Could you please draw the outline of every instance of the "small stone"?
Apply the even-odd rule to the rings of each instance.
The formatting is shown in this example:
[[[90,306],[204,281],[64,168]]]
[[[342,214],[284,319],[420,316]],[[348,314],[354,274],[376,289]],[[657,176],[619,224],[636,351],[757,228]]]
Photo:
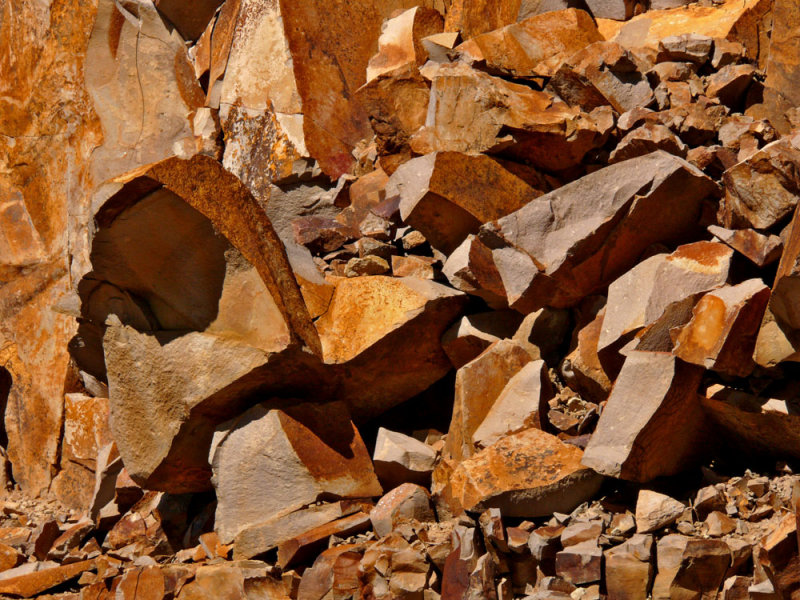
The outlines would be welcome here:
[[[686,508],[684,504],[666,495],[650,490],[641,490],[637,500],[635,516],[637,527],[637,533],[646,533],[655,531],[673,524],[679,518]]]

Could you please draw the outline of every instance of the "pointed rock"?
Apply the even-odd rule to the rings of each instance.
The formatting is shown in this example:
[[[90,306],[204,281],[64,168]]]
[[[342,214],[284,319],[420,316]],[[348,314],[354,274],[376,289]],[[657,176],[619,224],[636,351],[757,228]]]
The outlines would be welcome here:
[[[371,58],[367,66],[366,80],[368,82],[382,74],[386,73],[410,63],[420,67],[427,59],[427,54],[422,44],[422,38],[443,32],[444,21],[441,15],[437,10],[418,6],[405,11],[398,15],[384,22],[378,42],[378,53]]]
[[[380,427],[378,432],[373,459],[374,469],[381,483],[385,489],[391,489],[407,482],[428,486],[436,459],[436,452],[428,445],[408,436]]]

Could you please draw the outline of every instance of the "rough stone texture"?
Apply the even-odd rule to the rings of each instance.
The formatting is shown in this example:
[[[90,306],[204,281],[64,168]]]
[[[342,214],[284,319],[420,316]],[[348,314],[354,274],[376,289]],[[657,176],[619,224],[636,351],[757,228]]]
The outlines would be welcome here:
[[[382,74],[386,73],[410,63],[420,66],[426,61],[427,55],[421,43],[422,38],[442,32],[444,25],[443,18],[437,10],[420,7],[416,7],[406,11],[399,15],[384,22],[378,42],[378,53],[371,58],[367,66],[366,78],[368,82]]]
[[[478,356],[494,342],[511,337],[520,325],[521,315],[513,311],[494,311],[464,316],[445,332],[442,338],[442,346],[456,370],[460,368]]]
[[[702,374],[701,368],[683,363],[668,354],[634,351],[628,355],[583,458],[583,464],[603,474],[633,481],[649,481],[658,476],[675,474],[685,467],[699,449],[697,442],[704,429],[703,416],[696,393]]]
[[[655,571],[653,561],[655,552],[655,544],[651,535],[637,534],[624,543],[609,549],[604,552],[606,586],[609,596],[623,600],[645,600],[648,596]]]
[[[411,483],[404,483],[383,496],[370,513],[370,517],[374,529],[378,536],[383,537],[390,534],[402,521],[413,520],[424,522],[436,521],[430,502],[430,495],[425,488]]]
[[[783,242],[779,236],[762,234],[752,229],[742,229],[732,230],[713,225],[708,227],[708,231],[721,241],[746,257],[759,267],[763,267],[779,260],[783,251]]]
[[[492,247],[495,266],[505,284],[509,305],[520,310],[531,311],[546,305],[562,307],[577,303],[580,299],[602,288],[633,265],[643,250],[652,243],[678,239],[691,233],[697,226],[701,201],[714,192],[714,184],[698,170],[679,158],[660,151],[649,155],[607,167],[531,202],[522,209],[481,229],[480,238]],[[590,205],[582,200],[589,192],[597,199]],[[666,202],[671,208],[667,211],[661,208]]]
[[[379,496],[381,489],[373,470],[369,456],[357,430],[350,421],[346,407],[340,403],[322,405],[304,404],[277,410],[263,404],[255,407],[233,421],[222,425],[215,435],[209,459],[214,470],[214,482],[218,500],[215,528],[223,543],[229,543],[244,529],[316,502],[322,495],[346,498]],[[235,465],[248,465],[247,471],[240,472]],[[263,450],[264,440],[270,440],[268,451]]]
[[[431,154],[408,161],[393,174],[387,185],[387,197],[400,197],[400,218],[424,235],[431,245],[449,255],[468,235],[476,233],[483,223],[500,218],[520,208],[542,194],[504,168],[499,163],[486,156],[481,155],[473,157],[450,152]]]
[[[769,289],[760,279],[751,279],[735,286],[727,286],[708,293],[702,297],[693,310],[692,320],[676,333],[674,355],[685,361],[703,366],[708,369],[734,376],[747,376],[754,366],[752,355],[761,321],[770,296]]]
[[[476,36],[455,48],[467,62],[479,63],[489,72],[515,77],[551,76],[561,61],[592,42],[601,41],[602,37],[588,13],[573,8],[534,16],[503,28]]]
[[[453,499],[467,511],[481,511],[490,507],[498,508],[506,516],[533,517],[547,515],[554,511],[568,512],[594,493],[603,479],[580,464],[582,453],[578,448],[565,444],[553,436],[538,429],[529,429],[506,437],[459,464],[454,470],[450,480]]]
[[[376,473],[383,486],[387,489],[392,489],[406,482],[428,485],[430,481],[430,476],[434,468],[437,453],[429,446],[411,437],[383,428],[379,428],[373,456],[373,462]]]
[[[674,523],[686,508],[682,503],[666,495],[650,490],[641,490],[638,496],[635,513],[637,532],[642,533],[653,532]]]

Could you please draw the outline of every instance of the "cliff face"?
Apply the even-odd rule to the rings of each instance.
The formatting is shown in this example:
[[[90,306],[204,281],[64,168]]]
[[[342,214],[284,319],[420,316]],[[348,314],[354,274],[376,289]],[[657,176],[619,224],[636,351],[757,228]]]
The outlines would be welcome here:
[[[795,373],[800,355],[798,295],[800,164],[800,11],[793,0],[425,0],[298,0],[115,1],[8,0],[0,6],[0,381],[2,484],[8,490],[0,536],[0,594],[29,597],[49,590],[94,597],[205,597],[290,598],[630,598],[793,597],[797,592],[796,479],[790,472],[800,454]]]

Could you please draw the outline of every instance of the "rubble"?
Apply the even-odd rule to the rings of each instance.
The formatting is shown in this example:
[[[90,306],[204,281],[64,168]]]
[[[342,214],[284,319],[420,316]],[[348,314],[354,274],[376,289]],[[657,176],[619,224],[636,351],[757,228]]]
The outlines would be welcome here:
[[[311,2],[237,0],[100,2],[78,4],[11,2],[0,19],[0,106],[0,590],[2,597],[278,600],[391,599],[538,600],[790,598],[800,591],[798,536],[800,428],[796,379],[800,340],[796,293],[800,232],[797,215],[800,115],[797,81],[798,9],[790,0],[424,0],[358,0],[321,7]]]

